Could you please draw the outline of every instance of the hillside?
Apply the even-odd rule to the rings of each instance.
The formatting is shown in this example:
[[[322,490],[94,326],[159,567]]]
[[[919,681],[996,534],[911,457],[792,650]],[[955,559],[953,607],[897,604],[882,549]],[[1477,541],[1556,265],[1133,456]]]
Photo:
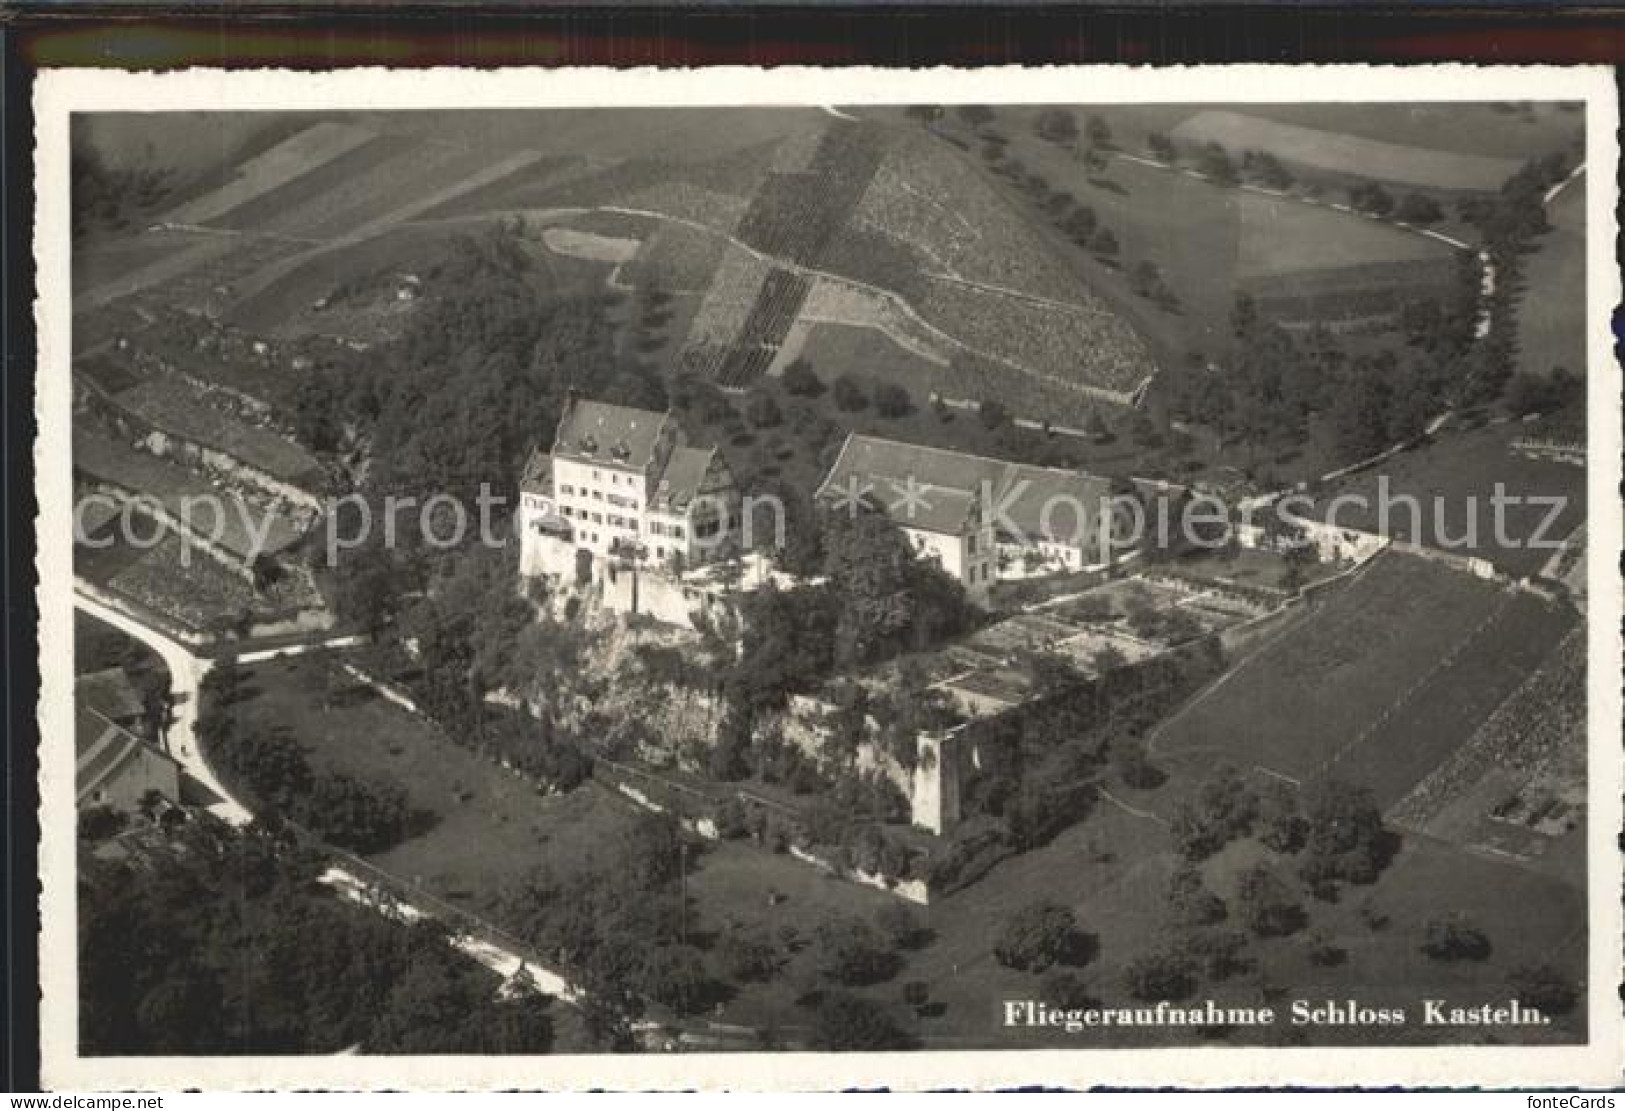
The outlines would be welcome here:
[[[1100,400],[1122,403],[1154,372],[1153,359],[1134,329],[1094,293],[1068,258],[962,154],[912,124],[788,109],[745,113],[692,110],[624,113],[503,113],[476,130],[433,127],[407,115],[340,113],[253,136],[207,186],[176,197],[148,231],[104,239],[81,252],[81,306],[94,311],[162,287],[187,289],[208,311],[291,335],[322,289],[293,300],[281,293],[294,273],[349,272],[344,258],[356,252],[377,262],[379,237],[523,216],[535,226],[593,227],[603,216],[628,221],[639,246],[624,276],[640,288],[696,299],[679,310],[693,319],[680,345],[680,363],[734,389],[780,370],[819,325],[867,328],[939,369],[916,386],[955,397],[1001,396],[1025,412],[1079,412]],[[396,266],[409,273],[412,261],[403,251]]]

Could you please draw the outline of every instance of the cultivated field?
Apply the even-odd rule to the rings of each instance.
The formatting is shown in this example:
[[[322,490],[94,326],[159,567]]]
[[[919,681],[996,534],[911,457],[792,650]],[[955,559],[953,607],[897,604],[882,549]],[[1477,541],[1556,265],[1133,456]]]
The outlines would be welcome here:
[[[1241,767],[1302,782],[1331,773],[1371,787],[1388,806],[1458,748],[1574,622],[1571,609],[1520,595],[1422,557],[1390,552],[1375,557],[1363,570],[1166,723],[1152,742],[1157,755],[1184,764],[1225,759]]]
[[[1583,129],[1583,114],[1562,105],[1399,104],[1317,103],[1236,106],[1233,111],[1286,124],[1407,147],[1517,161],[1547,153],[1574,141]]]

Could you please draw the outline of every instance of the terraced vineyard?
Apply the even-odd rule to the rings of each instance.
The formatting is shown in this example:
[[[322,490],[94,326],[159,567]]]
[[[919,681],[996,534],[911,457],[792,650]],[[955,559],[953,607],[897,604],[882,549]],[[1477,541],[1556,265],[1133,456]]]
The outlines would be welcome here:
[[[728,389],[744,389],[762,375],[771,364],[806,299],[811,283],[805,276],[782,269],[775,269],[768,274],[737,340],[730,349],[717,377],[719,384]]]
[[[821,262],[827,245],[847,222],[869,184],[885,152],[883,136],[875,129],[861,124],[831,126],[823,135],[806,170],[768,174],[738,226],[738,237],[764,253],[803,265],[816,266]]]

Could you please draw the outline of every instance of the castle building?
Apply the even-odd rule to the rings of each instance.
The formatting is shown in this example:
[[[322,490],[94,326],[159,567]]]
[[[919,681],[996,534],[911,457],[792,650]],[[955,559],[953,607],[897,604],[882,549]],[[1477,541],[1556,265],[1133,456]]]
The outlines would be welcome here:
[[[671,414],[570,397],[550,448],[533,451],[520,482],[521,570],[527,575],[576,573],[611,562],[679,571],[720,555],[740,529],[740,497],[733,477],[716,449],[691,447]]]

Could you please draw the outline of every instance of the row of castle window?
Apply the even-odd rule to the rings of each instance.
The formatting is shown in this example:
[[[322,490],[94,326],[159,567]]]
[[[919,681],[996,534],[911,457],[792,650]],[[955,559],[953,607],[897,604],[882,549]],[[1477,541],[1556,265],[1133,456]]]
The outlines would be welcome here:
[[[560,484],[560,496],[579,496],[585,498],[589,496],[595,500],[604,501],[619,508],[625,508],[636,512],[639,507],[636,500],[611,494],[607,498],[601,490],[584,488],[575,488],[566,484]]]
[[[639,521],[635,518],[611,514],[607,517],[603,514],[561,505],[558,512],[565,517],[601,525],[606,523],[610,526],[636,532],[640,529]],[[686,530],[682,525],[663,525],[658,522],[651,522],[647,527],[651,535],[666,536],[681,540],[685,538]],[[703,524],[696,535],[707,536],[714,534],[715,527],[709,532],[703,531]]]

